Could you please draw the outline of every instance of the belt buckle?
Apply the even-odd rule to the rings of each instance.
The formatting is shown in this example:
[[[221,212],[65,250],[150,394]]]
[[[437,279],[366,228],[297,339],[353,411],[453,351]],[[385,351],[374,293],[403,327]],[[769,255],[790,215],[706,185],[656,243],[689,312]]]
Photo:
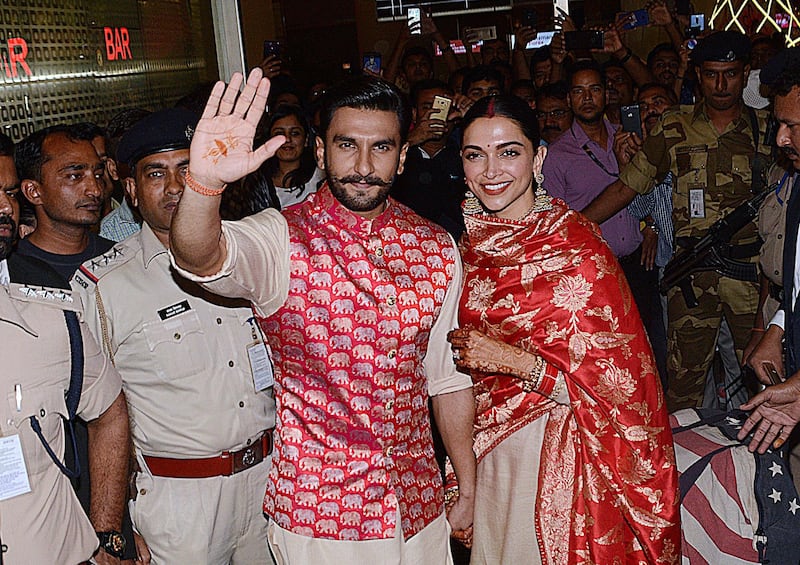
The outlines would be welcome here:
[[[250,468],[263,461],[264,457],[263,436],[249,446],[231,454],[232,464],[232,475]]]

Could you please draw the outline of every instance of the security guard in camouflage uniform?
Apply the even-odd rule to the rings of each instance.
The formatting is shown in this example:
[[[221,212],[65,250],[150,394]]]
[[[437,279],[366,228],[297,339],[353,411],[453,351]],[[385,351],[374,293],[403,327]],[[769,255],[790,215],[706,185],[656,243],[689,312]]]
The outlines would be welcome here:
[[[763,186],[761,178],[769,165],[771,148],[765,141],[768,113],[744,106],[742,93],[748,79],[750,46],[749,38],[737,32],[720,31],[702,40],[693,53],[693,61],[698,67],[703,100],[697,104],[665,112],[661,123],[654,128],[640,151],[622,171],[619,179],[583,211],[592,220],[601,221],[617,206],[624,205],[638,193],[648,193],[670,170],[675,178],[673,197],[673,216],[677,250],[706,234],[712,224],[752,197]],[[670,411],[702,405],[705,379],[714,354],[717,336],[723,316],[730,326],[739,359],[749,339],[759,298],[757,264],[760,242],[755,222],[751,222],[734,236],[725,258],[725,275],[711,269],[693,275],[691,285],[700,305],[689,309],[679,288],[671,288],[668,295],[668,377],[667,404]]]

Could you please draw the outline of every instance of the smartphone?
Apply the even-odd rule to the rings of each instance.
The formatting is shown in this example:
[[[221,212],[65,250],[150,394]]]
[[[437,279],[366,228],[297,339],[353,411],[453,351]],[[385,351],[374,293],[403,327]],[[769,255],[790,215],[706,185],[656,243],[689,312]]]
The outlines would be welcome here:
[[[690,0],[676,0],[675,4],[676,8],[677,14],[682,15],[691,15],[691,7]]]
[[[701,13],[699,14],[694,14],[690,15],[690,29],[695,29],[699,31],[705,31],[705,15]]]
[[[634,104],[627,106],[622,106],[620,110],[621,112],[621,122],[623,131],[628,132],[633,132],[638,135],[640,140],[642,140],[643,136],[641,120],[640,108],[638,104]]]
[[[548,45],[552,42],[553,38],[556,33],[555,31],[549,31],[545,32],[538,32],[535,39],[531,41],[526,45],[526,49],[537,49]]]
[[[263,48],[263,58],[265,59],[272,55],[280,57],[281,45],[279,41],[265,40]]]
[[[587,31],[569,31],[564,33],[565,49],[568,51],[597,49],[603,49],[604,43],[604,32],[597,30],[591,30]]]
[[[378,75],[380,74],[382,65],[381,62],[381,54],[377,52],[368,52],[363,55],[362,64],[362,69],[371,73]]]
[[[430,115],[430,119],[438,119],[446,122],[448,116],[452,100],[446,97],[435,95],[432,105],[432,111]]]
[[[649,23],[649,14],[647,9],[641,9],[635,11],[626,13],[625,17],[627,22],[623,25],[623,29],[629,30],[648,25]]]
[[[536,29],[538,23],[538,19],[536,11],[527,9],[523,11],[523,15],[521,25],[527,27],[531,28]]]
[[[421,35],[421,12],[420,8],[408,8],[407,16],[408,20],[408,26],[411,34],[416,35]]]
[[[492,40],[497,39],[496,26],[485,26],[483,27],[465,28],[465,32],[468,31],[472,34],[474,40],[484,41],[488,41]]]
[[[563,16],[569,16],[569,0],[553,0],[554,12],[554,17]]]

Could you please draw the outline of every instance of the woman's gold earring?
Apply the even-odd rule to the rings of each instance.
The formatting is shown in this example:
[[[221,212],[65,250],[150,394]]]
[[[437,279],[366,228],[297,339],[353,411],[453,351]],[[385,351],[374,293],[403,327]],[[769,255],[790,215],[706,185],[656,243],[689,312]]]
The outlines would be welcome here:
[[[540,172],[534,176],[534,180],[536,185],[535,192],[535,201],[533,211],[536,212],[543,212],[552,209],[552,200],[543,187],[544,177],[543,173]]]
[[[467,195],[464,204],[463,209],[463,213],[467,215],[476,215],[482,213],[483,209],[479,199],[471,191],[467,191]]]

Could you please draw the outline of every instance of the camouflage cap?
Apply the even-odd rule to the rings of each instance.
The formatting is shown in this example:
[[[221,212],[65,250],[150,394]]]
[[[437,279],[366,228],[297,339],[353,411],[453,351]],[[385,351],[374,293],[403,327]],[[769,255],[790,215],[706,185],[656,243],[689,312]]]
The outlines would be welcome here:
[[[748,37],[741,33],[733,31],[718,31],[700,40],[697,46],[692,52],[692,61],[698,65],[706,61],[719,62],[749,61],[751,49],[751,43]]]

